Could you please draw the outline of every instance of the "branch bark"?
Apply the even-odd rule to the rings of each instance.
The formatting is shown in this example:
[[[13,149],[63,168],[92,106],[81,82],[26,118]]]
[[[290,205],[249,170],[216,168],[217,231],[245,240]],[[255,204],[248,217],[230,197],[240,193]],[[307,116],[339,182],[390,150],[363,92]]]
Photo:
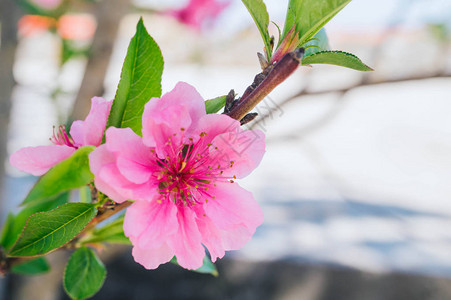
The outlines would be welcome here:
[[[227,114],[232,118],[237,120],[241,120],[261,101],[276,87],[288,78],[299,66],[304,52],[304,48],[299,48],[292,52],[288,53],[278,62],[274,66],[258,86],[254,87],[250,86],[246,91],[243,96],[238,102]]]

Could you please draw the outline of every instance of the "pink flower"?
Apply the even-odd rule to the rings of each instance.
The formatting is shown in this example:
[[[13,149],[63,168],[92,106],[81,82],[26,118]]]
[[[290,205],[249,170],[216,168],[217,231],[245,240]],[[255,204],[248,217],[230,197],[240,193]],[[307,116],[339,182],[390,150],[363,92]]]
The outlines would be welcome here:
[[[112,102],[99,97],[94,97],[91,101],[91,109],[88,115],[84,121],[74,121],[70,130],[70,137],[68,136],[64,125],[60,126],[49,140],[55,145],[31,147],[23,148],[12,154],[10,158],[10,164],[23,171],[31,174],[37,176],[43,175],[52,167],[58,163],[69,157],[80,147],[88,145],[99,146],[101,143],[109,113],[111,108]]]
[[[260,162],[265,151],[264,134],[257,130],[242,130],[239,122],[225,115],[206,114],[203,99],[192,86],[182,82],[160,99],[153,98],[146,104],[143,115],[142,139],[130,129],[109,128],[106,132],[106,143],[90,153],[90,169],[95,175],[96,187],[115,201],[122,202],[128,199],[136,200],[126,212],[123,230],[133,244],[133,255],[136,261],[151,270],[168,261],[175,255],[180,265],[189,269],[199,268],[205,255],[204,245],[208,250],[213,261],[224,256],[226,250],[238,250],[249,240],[263,220],[263,213],[251,193],[238,186],[234,179],[247,176]]]
[[[228,6],[230,2],[221,1],[213,0],[190,0],[187,6],[183,8],[178,10],[170,11],[169,14],[177,18],[180,22],[199,30],[201,29],[205,22],[211,21],[217,18],[220,13]]]

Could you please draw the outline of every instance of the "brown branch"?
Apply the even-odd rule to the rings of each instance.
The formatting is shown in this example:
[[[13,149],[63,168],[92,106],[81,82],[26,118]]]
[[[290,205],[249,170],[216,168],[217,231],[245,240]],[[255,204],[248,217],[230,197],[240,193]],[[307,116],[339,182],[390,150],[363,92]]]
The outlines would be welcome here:
[[[251,92],[246,92],[247,97],[242,98],[227,114],[233,119],[240,120],[245,117],[248,112],[249,112],[275,88],[289,77],[298,67],[304,53],[304,48],[299,48],[292,52],[288,53],[278,62],[274,66],[260,83],[255,88],[251,86]]]
[[[439,72],[434,74],[423,74],[414,76],[398,78],[386,80],[374,80],[368,79],[365,75],[359,83],[345,88],[337,89],[324,90],[314,91],[310,91],[307,89],[302,90],[294,95],[282,101],[278,106],[278,108],[275,108],[267,114],[262,116],[251,125],[250,128],[251,129],[255,128],[258,124],[262,123],[272,116],[272,112],[289,103],[295,100],[304,96],[320,95],[329,94],[344,94],[354,89],[362,87],[404,82],[419,80],[438,78],[450,78],[451,74]]]

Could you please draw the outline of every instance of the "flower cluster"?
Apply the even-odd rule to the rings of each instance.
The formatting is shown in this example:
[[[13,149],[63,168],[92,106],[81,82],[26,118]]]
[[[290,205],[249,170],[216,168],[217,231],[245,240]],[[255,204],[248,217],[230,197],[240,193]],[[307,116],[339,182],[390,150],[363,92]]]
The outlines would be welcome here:
[[[118,203],[130,200],[135,201],[126,211],[123,230],[133,244],[133,255],[136,261],[149,269],[153,269],[177,256],[178,264],[189,269],[196,269],[202,265],[206,246],[213,262],[224,256],[226,250],[238,250],[249,240],[263,220],[263,214],[252,194],[239,186],[234,180],[245,177],[259,165],[265,151],[264,134],[257,130],[242,130],[239,122],[225,115],[206,114],[204,100],[192,86],[182,82],[160,99],[154,97],[146,104],[142,118],[142,138],[129,128],[105,128],[112,103],[101,98],[93,98],[91,111],[85,121],[74,121],[69,136],[63,126],[58,128],[51,139],[54,145],[24,148],[11,155],[11,164],[22,170],[35,175],[42,175],[57,163],[69,157],[81,146],[90,145],[98,146],[90,155],[90,166],[96,188]],[[107,141],[101,145],[104,132]]]

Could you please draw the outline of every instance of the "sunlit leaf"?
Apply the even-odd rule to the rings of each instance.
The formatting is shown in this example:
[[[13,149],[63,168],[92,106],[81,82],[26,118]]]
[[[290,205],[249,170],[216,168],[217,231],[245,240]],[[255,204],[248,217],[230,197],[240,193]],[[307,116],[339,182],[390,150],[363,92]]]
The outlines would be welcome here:
[[[288,6],[285,24],[283,32],[283,37],[285,37],[291,28],[296,24],[296,29],[299,33],[300,41],[300,46],[304,45],[308,40],[312,37],[341,10],[352,0],[290,0]]]
[[[121,78],[116,93],[108,120],[107,127],[113,126],[119,128],[123,128],[130,127],[136,134],[141,135],[142,121],[142,114],[144,109],[144,105],[153,97],[161,97],[161,78],[163,70],[163,58],[160,50],[157,44],[147,32],[142,19],[140,19],[137,25],[135,36],[131,39],[121,73]]]
[[[259,30],[261,35],[264,42],[268,60],[271,58],[271,47],[270,42],[271,38],[268,31],[269,21],[269,16],[267,11],[266,6],[262,0],[242,0],[243,4],[245,5],[252,17]]]
[[[207,100],[205,101],[205,105],[207,114],[217,113],[218,112],[225,106],[226,100],[226,96],[221,96],[213,99]]]
[[[330,48],[328,38],[326,32],[324,28],[322,28],[312,39],[311,41],[307,42],[304,46],[304,48],[306,48],[305,52],[304,57],[314,54],[321,51],[326,51],[330,50]]]
[[[323,51],[303,58],[302,64],[328,64],[341,66],[353,69],[360,71],[372,71],[373,69],[368,66],[361,61],[358,57],[352,54],[340,51]]]
[[[7,255],[10,256],[36,256],[45,254],[57,248],[62,246],[77,236],[94,217],[96,214],[97,210],[94,204],[80,203],[67,203],[47,212],[36,213],[29,218],[22,234]]]
[[[123,226],[124,216],[122,216],[117,219],[110,223],[109,223],[102,227],[94,230],[85,236],[79,242],[83,244],[106,243],[117,244],[122,244],[131,245],[130,240],[126,237],[124,233]]]
[[[66,266],[63,280],[64,284],[64,288],[68,295],[73,299],[85,299],[90,297],[97,293],[103,285],[106,275],[106,270],[104,265],[92,250],[86,247],[82,247],[74,252],[70,258]]]
[[[27,220],[30,216],[36,213],[41,212],[48,211],[68,202],[69,201],[70,193],[65,191],[64,193],[52,198],[48,201],[43,202],[38,204],[26,207],[23,209],[15,216],[12,214],[9,215],[2,233],[2,237],[0,240],[0,244],[6,249],[10,249],[17,240],[23,230]]]
[[[53,197],[63,192],[82,187],[86,185],[92,181],[94,177],[89,168],[89,160],[88,155],[96,147],[90,146],[85,146],[80,148],[70,157],[56,165],[40,178],[29,193],[23,203],[29,206],[48,201]]]

